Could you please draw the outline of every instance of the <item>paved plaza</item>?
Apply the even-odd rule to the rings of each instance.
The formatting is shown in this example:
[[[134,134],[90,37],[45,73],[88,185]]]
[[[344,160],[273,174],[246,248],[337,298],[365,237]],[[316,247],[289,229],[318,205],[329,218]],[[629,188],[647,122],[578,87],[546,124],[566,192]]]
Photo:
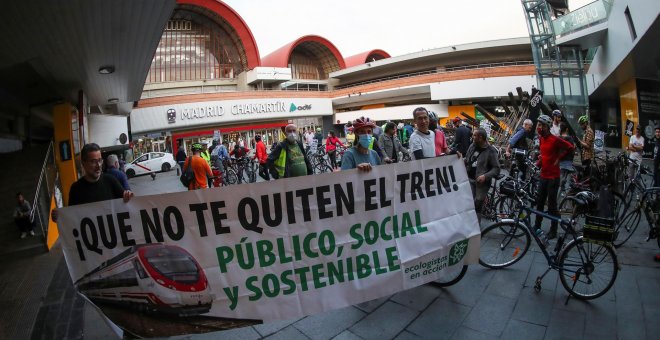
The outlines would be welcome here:
[[[547,268],[544,256],[534,248],[518,263],[507,269],[491,270],[473,264],[463,280],[454,286],[442,289],[426,285],[372,301],[299,319],[269,323],[219,332],[173,337],[173,339],[405,339],[623,339],[651,339],[660,332],[660,270],[652,258],[658,250],[656,242],[644,242],[643,230],[639,230],[635,238],[617,252],[622,265],[615,285],[604,297],[588,302],[569,299],[555,272],[550,272],[543,281],[542,290],[538,293],[533,288],[535,279]],[[0,301],[3,311],[0,339],[109,339],[114,335],[91,305],[74,292],[59,245],[50,252],[28,258],[14,259],[0,268]],[[158,174],[155,180],[145,176],[130,179],[130,183],[137,196],[183,191],[174,171]],[[230,187],[223,190],[236,190],[240,187]]]

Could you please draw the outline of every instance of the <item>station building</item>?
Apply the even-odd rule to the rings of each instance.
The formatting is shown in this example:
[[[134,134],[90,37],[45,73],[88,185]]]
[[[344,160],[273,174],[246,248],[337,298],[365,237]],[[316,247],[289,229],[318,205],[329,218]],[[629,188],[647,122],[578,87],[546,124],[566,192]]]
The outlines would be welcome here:
[[[268,145],[278,140],[280,128],[291,122],[303,128],[335,130],[340,136],[344,134],[343,124],[360,116],[367,116],[379,122],[411,120],[414,107],[423,106],[443,117],[459,116],[463,112],[473,117],[478,116],[473,104],[478,103],[494,112],[503,112],[499,101],[518,86],[528,91],[536,84],[529,38],[507,39],[439,48],[393,57],[386,51],[376,48],[345,58],[331,41],[316,35],[303,36],[262,57],[250,29],[238,14],[224,3],[210,0],[183,1],[179,0],[166,26],[153,58],[141,97],[130,112],[130,128],[135,152],[175,150],[177,141],[182,141],[187,146],[194,142],[219,138],[234,143],[245,140],[247,146],[258,133]]]

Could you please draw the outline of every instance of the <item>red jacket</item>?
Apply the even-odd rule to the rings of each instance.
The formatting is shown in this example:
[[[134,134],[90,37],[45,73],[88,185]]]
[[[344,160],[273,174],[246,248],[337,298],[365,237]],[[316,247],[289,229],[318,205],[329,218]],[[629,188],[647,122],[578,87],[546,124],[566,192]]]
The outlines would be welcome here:
[[[539,164],[541,168],[540,177],[546,179],[554,179],[560,177],[559,161],[568,153],[574,150],[575,147],[570,143],[556,136],[549,134],[547,137],[539,136],[540,148],[540,155]]]
[[[267,161],[268,156],[266,151],[266,147],[263,141],[258,141],[256,144],[256,153],[255,158],[259,160],[259,164],[265,164]]]
[[[338,143],[342,146],[344,146],[342,142],[336,136],[334,137],[328,137],[326,140],[326,152],[328,152],[336,150],[336,144]]]

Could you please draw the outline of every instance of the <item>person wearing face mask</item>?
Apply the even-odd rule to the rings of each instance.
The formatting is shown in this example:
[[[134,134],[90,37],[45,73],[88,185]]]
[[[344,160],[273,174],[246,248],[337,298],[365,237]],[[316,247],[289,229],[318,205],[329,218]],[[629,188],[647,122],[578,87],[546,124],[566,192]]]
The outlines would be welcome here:
[[[439,122],[438,116],[433,111],[429,112],[428,111],[429,121],[428,129],[434,132],[435,138],[435,150],[436,156],[447,154],[449,151],[448,144],[447,146],[445,135],[441,127],[438,126],[438,120]]]
[[[546,115],[540,115],[537,121],[537,132],[539,136],[540,150],[540,156],[537,165],[541,168],[537,200],[537,209],[543,211],[545,206],[546,200],[548,201],[548,213],[554,216],[558,216],[557,203],[557,197],[560,181],[560,172],[559,161],[575,149],[574,145],[552,134],[550,131],[552,124],[552,119]],[[547,234],[549,240],[556,237],[558,225],[556,221],[552,221],[550,230]],[[535,230],[540,229],[542,221],[542,217],[537,214],[535,222]]]
[[[285,140],[277,144],[268,157],[267,164],[269,170],[272,177],[276,179],[311,175],[313,172],[311,164],[305,153],[305,150],[301,141],[298,140],[298,135],[297,128],[294,124],[290,124],[285,127],[284,132],[286,136]]]
[[[381,158],[379,157],[377,152],[369,148],[374,145],[373,136],[373,128],[377,125],[368,118],[360,117],[353,122],[353,126],[356,137],[356,141],[353,147],[349,148],[345,153],[342,159],[341,170],[355,169],[356,168],[361,171],[371,171],[372,167],[381,164]]]

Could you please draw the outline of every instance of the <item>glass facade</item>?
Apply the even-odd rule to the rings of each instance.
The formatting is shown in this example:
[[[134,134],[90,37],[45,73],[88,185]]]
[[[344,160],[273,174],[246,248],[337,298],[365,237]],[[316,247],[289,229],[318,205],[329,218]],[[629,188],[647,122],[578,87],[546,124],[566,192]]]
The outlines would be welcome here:
[[[247,63],[241,56],[240,50],[232,38],[231,34],[215,21],[198,13],[180,9],[176,11],[168,22],[156,51],[145,84],[166,82],[223,79],[233,79],[244,70]]]

